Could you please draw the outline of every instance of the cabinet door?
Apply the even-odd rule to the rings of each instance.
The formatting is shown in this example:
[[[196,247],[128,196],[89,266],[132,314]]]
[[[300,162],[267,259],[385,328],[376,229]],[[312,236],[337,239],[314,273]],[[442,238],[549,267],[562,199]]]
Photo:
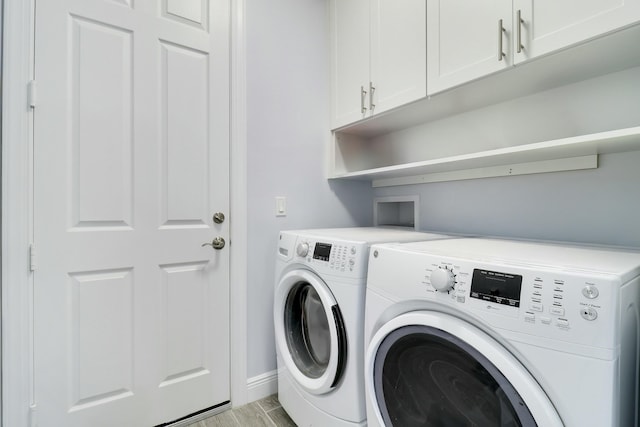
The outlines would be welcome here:
[[[362,104],[368,107],[368,96],[361,100],[361,86],[366,90],[368,95],[370,62],[369,61],[369,23],[370,15],[369,0],[331,0],[330,6],[331,40],[332,128],[337,128],[364,118],[368,113],[368,108],[363,112]]]
[[[479,0],[475,1],[459,0],[427,0],[427,93],[433,94],[506,68],[511,64],[510,40],[512,24],[512,1]],[[505,56],[500,59],[498,54],[501,43]],[[499,22],[502,18],[503,32],[499,31]]]
[[[371,113],[380,113],[426,96],[426,51],[426,5],[424,0],[371,0],[371,79],[374,89],[372,94],[370,107]]]
[[[640,0],[568,0],[558,1],[514,0],[514,36],[515,62],[518,63],[537,56],[543,55],[598,36],[636,22],[640,20]],[[521,52],[517,53],[517,34],[519,29],[516,19],[518,11],[521,11],[522,22],[520,24],[522,47]]]

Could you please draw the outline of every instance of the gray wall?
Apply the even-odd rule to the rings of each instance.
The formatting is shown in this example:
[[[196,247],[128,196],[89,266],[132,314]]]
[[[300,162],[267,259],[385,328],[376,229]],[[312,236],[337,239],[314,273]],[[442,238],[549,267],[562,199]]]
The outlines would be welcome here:
[[[599,156],[599,168],[589,170],[391,187],[374,189],[375,196],[420,195],[420,229],[428,230],[626,246],[640,247],[640,151]],[[519,139],[534,138],[533,143],[544,139],[545,133],[554,138],[635,126],[640,126],[640,67],[581,82],[470,112],[406,131],[413,143],[403,146],[406,155],[420,151],[416,141],[426,148],[447,142],[458,145],[473,144],[479,141],[497,139],[507,146],[522,143]],[[437,129],[439,138],[434,138],[433,128]]]
[[[248,257],[248,376],[253,377],[276,368],[272,320],[274,276],[274,253],[278,231],[282,229],[366,225],[372,222],[372,197],[392,195],[420,195],[421,229],[525,238],[547,239],[640,247],[640,152],[601,155],[599,169],[591,170],[372,189],[368,183],[329,181],[325,179],[325,149],[329,136],[329,95],[327,5],[326,0],[247,1],[248,187],[249,252]],[[614,100],[608,117],[597,117],[603,128],[615,128],[619,117]],[[288,216],[281,218],[275,217],[275,196],[287,196]],[[499,106],[494,106],[497,131],[510,124],[501,118],[506,116],[511,104],[506,103],[502,115]],[[640,84],[627,88],[640,96]],[[450,119],[452,130],[463,123]],[[589,118],[571,117],[587,124]],[[535,111],[533,104],[524,107]]]
[[[352,182],[330,182],[326,181],[325,149],[329,136],[329,83],[327,11],[328,2],[324,0],[247,1],[247,76],[248,214],[248,376],[252,377],[276,369],[272,314],[275,254],[278,231],[284,229],[367,225],[372,223],[372,190],[369,184]],[[286,196],[288,216],[275,217],[275,196]]]
[[[513,237],[640,247],[640,152],[600,155],[598,169],[590,170],[495,178],[395,187],[380,188],[375,190],[375,196],[400,195],[420,195],[420,225],[421,229]]]

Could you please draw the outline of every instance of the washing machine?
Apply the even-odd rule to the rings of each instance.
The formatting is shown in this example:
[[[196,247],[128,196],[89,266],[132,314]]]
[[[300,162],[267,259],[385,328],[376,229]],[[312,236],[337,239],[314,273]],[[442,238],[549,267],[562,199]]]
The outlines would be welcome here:
[[[395,229],[377,228],[343,228],[310,230],[284,231],[280,233],[277,249],[274,319],[278,374],[278,397],[283,407],[298,426],[330,426],[366,426],[363,371],[364,351],[364,309],[368,256],[370,244],[378,242],[401,242],[447,238],[448,236]]]
[[[640,252],[561,244],[478,238],[391,245],[375,245],[371,248],[366,300],[366,326],[365,385],[368,426],[499,426],[582,427],[587,426],[638,427],[639,350]]]

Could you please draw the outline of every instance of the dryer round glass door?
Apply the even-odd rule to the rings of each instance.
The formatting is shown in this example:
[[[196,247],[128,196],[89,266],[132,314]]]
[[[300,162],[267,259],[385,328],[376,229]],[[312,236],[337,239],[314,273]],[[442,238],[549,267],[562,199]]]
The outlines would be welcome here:
[[[322,394],[333,388],[339,380],[346,360],[346,335],[341,313],[334,297],[324,282],[313,273],[303,270],[296,270],[284,275],[276,290],[276,297],[274,305],[274,317],[276,332],[276,340],[279,353],[289,372],[302,387],[315,394]]]
[[[385,325],[375,334],[367,355],[367,373],[368,391],[382,423],[389,426],[428,426],[438,427],[465,426],[528,427],[539,426],[562,426],[561,422],[553,406],[538,384],[525,368],[505,347],[483,331],[460,319],[440,313],[416,312],[397,317]]]

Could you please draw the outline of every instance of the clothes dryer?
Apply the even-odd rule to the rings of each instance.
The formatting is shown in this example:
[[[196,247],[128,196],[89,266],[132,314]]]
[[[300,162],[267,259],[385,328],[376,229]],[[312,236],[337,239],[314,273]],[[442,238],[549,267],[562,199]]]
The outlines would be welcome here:
[[[375,245],[371,248],[366,300],[365,361],[366,404],[369,426],[521,426],[570,427],[597,426],[620,427],[638,426],[640,319],[640,252],[558,244],[490,239],[459,239],[394,245]]]
[[[274,309],[274,319],[278,373],[278,397],[284,409],[299,426],[337,427],[365,426],[365,415],[363,365],[364,357],[364,310],[368,255],[370,245],[377,242],[401,242],[449,238],[449,236],[386,228],[346,228],[310,230],[284,231],[280,233],[277,251]]]

